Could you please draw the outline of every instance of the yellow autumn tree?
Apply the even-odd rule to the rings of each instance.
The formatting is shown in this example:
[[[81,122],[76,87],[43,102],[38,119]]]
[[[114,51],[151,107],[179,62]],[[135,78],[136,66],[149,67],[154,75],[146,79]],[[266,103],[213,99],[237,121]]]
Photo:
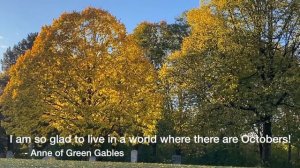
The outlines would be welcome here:
[[[1,98],[2,112],[5,117],[5,126],[9,132],[18,135],[32,135],[46,133],[53,129],[62,135],[79,135],[83,136],[91,134],[105,136],[109,134],[122,135],[149,135],[155,133],[157,120],[160,118],[161,96],[157,88],[157,75],[151,63],[145,58],[144,54],[131,38],[127,37],[124,25],[119,22],[112,15],[105,11],[93,8],[88,8],[81,12],[64,13],[49,26],[44,26],[38,36],[32,49],[25,53],[10,70],[11,79]]]
[[[260,137],[273,136],[272,128],[283,120],[280,107],[291,109],[299,108],[299,101],[296,95],[299,85],[299,66],[300,28],[299,15],[300,7],[298,2],[294,0],[285,0],[279,1],[275,0],[257,1],[223,0],[212,0],[210,1],[202,1],[201,8],[188,11],[187,20],[191,27],[191,33],[184,41],[181,50],[172,54],[168,59],[161,71],[164,82],[172,86],[170,92],[173,96],[176,107],[180,107],[180,99],[183,103],[183,112],[192,114],[188,121],[192,123],[194,130],[210,136],[224,136],[233,135],[237,136],[251,132],[255,132]],[[269,165],[271,158],[271,143],[259,143],[261,161],[265,165]]]

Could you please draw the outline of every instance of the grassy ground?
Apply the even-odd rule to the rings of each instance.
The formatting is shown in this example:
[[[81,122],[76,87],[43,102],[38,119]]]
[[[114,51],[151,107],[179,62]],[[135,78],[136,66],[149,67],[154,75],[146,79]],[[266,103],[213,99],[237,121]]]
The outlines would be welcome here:
[[[203,166],[181,165],[161,164],[139,163],[135,163],[115,162],[99,162],[77,161],[70,161],[48,160],[36,160],[14,159],[0,159],[0,167],[3,168],[33,168],[31,167],[38,168],[90,168],[220,168],[222,167],[210,166]]]

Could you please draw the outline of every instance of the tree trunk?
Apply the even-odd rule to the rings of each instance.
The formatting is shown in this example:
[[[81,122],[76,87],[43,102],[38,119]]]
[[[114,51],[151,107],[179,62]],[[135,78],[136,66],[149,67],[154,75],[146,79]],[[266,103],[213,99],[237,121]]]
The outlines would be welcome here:
[[[13,149],[13,143],[10,143],[10,135],[7,135],[7,151],[12,151]],[[11,139],[14,139],[14,135],[13,138]]]
[[[263,147],[262,143],[259,143],[259,149],[260,159],[263,160],[263,154],[262,156],[263,151]]]
[[[300,161],[300,147],[297,147],[297,156]]]
[[[288,163],[291,164],[291,156],[292,158],[291,153],[291,143],[289,143],[288,146]]]
[[[262,143],[260,143],[258,144],[259,150],[259,154],[261,161],[263,157],[262,158],[262,154],[263,148]],[[258,137],[261,137],[262,136],[261,131],[262,133],[261,128],[261,127],[259,124],[258,129]]]
[[[152,146],[152,152],[153,160],[152,160],[155,164],[157,161],[157,143],[153,143]]]
[[[271,143],[263,143],[262,146],[262,161],[264,166],[270,166],[271,149]],[[264,124],[263,125],[263,137],[269,136],[270,138],[272,135],[272,127],[270,119],[270,117],[268,117],[268,118]]]

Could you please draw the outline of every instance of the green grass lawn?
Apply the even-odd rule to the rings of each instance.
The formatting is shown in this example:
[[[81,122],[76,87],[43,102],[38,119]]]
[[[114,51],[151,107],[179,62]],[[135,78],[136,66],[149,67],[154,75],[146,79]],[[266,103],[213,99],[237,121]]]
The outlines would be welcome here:
[[[162,164],[140,163],[117,162],[99,162],[77,161],[72,161],[50,160],[36,160],[14,159],[0,159],[0,167],[3,168],[25,168],[29,167],[42,168],[91,168],[174,168],[172,167],[179,168],[215,168],[223,168],[225,167],[209,166],[204,166],[186,165],[182,165]]]

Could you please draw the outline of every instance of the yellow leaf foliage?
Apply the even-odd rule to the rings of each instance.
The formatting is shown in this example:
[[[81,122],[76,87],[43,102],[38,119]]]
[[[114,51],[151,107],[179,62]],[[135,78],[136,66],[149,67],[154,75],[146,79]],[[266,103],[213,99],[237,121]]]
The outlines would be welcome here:
[[[161,96],[157,88],[157,75],[153,67],[144,56],[144,54],[131,38],[127,37],[124,25],[120,23],[111,15],[105,11],[93,8],[88,8],[81,12],[64,13],[49,26],[44,26],[39,34],[31,51],[26,52],[12,69],[10,73],[11,79],[1,99],[5,116],[10,119],[5,123],[8,128],[16,127],[10,131],[17,134],[33,134],[33,130],[38,127],[57,130],[62,135],[106,135],[115,132],[121,135],[153,134],[156,129],[156,123],[160,119],[161,101]],[[32,121],[30,128],[26,126],[22,128],[21,124],[25,125]]]

